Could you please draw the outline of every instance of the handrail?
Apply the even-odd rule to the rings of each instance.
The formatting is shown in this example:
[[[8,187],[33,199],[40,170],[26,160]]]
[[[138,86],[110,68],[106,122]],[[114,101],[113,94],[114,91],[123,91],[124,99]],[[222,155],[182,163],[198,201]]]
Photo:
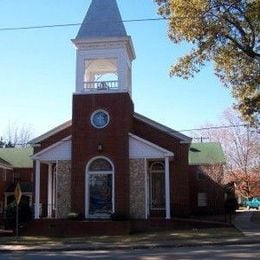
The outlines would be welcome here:
[[[88,91],[89,90],[114,90],[119,88],[118,83],[118,81],[87,81],[85,82],[84,83],[84,90]]]

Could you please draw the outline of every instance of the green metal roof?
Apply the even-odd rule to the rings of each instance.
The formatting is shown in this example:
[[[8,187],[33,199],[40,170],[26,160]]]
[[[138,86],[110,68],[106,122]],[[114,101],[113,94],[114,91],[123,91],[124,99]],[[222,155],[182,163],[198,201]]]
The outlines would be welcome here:
[[[0,167],[2,165],[6,166],[10,166],[10,164],[6,161],[1,158],[0,159]]]
[[[226,163],[225,156],[220,143],[192,143],[190,147],[189,154],[189,165],[203,165],[220,164],[224,164]]]
[[[30,146],[29,148],[0,148],[0,158],[5,161],[9,163],[12,167],[17,168],[32,168],[33,166],[33,162],[31,158],[29,157],[33,154],[33,150]]]

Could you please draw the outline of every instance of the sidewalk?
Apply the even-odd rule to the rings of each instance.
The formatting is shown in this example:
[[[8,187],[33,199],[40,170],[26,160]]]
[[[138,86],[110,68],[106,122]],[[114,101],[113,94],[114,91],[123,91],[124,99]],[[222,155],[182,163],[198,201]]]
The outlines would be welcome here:
[[[237,211],[236,216],[233,222],[233,225],[244,234],[246,238],[249,238],[256,239],[260,240],[260,224],[256,224],[251,221],[253,214],[257,215],[257,216],[260,220],[260,211]]]
[[[101,238],[97,237],[89,238],[74,238],[52,240],[47,238],[39,242],[40,238],[35,238],[38,243],[34,243],[32,242],[26,245],[25,240],[21,240],[21,243],[13,244],[0,244],[0,252],[29,251],[63,251],[86,250],[99,250],[132,249],[160,248],[179,247],[193,247],[205,245],[218,245],[251,244],[260,244],[260,226],[251,222],[251,217],[254,212],[238,212],[238,213],[233,223],[238,230],[242,231],[244,235],[234,229],[235,233],[231,230],[221,228],[212,230],[212,231],[217,232],[211,236],[204,235],[203,230],[181,231],[173,231],[149,233],[125,236],[110,237],[106,236]],[[191,232],[194,236],[188,236]],[[186,235],[188,239],[184,239]]]

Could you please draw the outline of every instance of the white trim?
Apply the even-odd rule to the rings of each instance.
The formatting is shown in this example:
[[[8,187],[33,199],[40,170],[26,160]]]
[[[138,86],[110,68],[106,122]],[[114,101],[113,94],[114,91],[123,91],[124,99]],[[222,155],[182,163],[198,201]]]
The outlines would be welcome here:
[[[106,160],[110,163],[112,167],[112,171],[96,172],[91,172],[91,174],[103,174],[101,173],[107,174],[111,174],[112,176],[112,213],[116,212],[115,211],[115,174],[114,165],[112,161],[108,158],[104,156],[95,156],[97,157],[93,157],[87,164],[85,170],[85,218],[90,218],[89,211],[89,177],[89,171],[88,169],[92,162],[98,159],[102,159]],[[95,216],[98,217],[103,217],[101,216]],[[94,215],[93,217],[95,217]]]
[[[8,170],[12,170],[13,168],[10,166],[6,166],[5,164],[1,164],[0,162],[0,168]]]
[[[193,138],[187,137],[189,136],[184,135],[177,131],[161,124],[150,119],[144,116],[137,113],[133,113],[135,114],[133,116],[137,119],[147,124],[164,132],[169,135],[179,139],[188,143],[191,143],[192,139]]]
[[[101,94],[105,94],[109,95],[109,94],[126,93],[130,91],[126,89],[116,89],[102,90],[98,90],[94,89],[92,90],[78,92],[74,92],[73,95],[80,95],[93,94],[97,95]]]
[[[166,157],[165,160],[165,199],[166,215],[166,219],[170,219],[171,218],[170,213],[170,182],[169,165],[169,157]]]
[[[71,140],[72,136],[70,135],[71,136],[67,136],[67,137],[62,139],[62,140],[55,143],[42,150],[35,154],[31,156],[30,156],[32,160],[36,160],[40,158],[38,157],[45,153],[54,148],[60,145],[64,142]]]
[[[29,144],[36,144],[40,142],[57,133],[71,126],[72,124],[72,120],[70,120],[58,126],[43,134],[38,137],[35,138],[29,141]]]
[[[36,164],[35,179],[35,199],[34,204],[35,202],[34,209],[34,217],[35,219],[39,219],[40,213],[40,161],[38,160],[36,160]]]
[[[158,150],[163,153],[164,153],[164,156],[168,156],[169,157],[174,156],[174,153],[159,146],[151,142],[144,139],[133,134],[129,133],[129,136],[153,148]]]
[[[104,37],[100,38],[80,39],[72,39],[71,41],[73,42],[77,49],[84,49],[89,48],[94,46],[94,48],[100,47],[107,48],[113,46],[118,47],[119,43],[123,43],[123,48],[126,44],[128,54],[131,60],[133,60],[137,57],[136,56],[132,40],[130,36],[126,36],[124,37]]]

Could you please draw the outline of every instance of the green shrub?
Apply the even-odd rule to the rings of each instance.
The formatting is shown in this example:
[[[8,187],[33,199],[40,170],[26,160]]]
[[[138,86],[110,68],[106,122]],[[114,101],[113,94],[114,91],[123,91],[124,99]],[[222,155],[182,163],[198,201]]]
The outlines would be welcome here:
[[[7,207],[6,211],[5,224],[5,228],[8,229],[14,229],[16,225],[16,202],[11,202]],[[28,203],[21,200],[19,206],[19,225],[22,224],[26,223],[32,220],[32,210]]]
[[[70,212],[69,214],[68,212],[67,218],[71,220],[83,220],[84,218],[83,214],[82,213]]]

